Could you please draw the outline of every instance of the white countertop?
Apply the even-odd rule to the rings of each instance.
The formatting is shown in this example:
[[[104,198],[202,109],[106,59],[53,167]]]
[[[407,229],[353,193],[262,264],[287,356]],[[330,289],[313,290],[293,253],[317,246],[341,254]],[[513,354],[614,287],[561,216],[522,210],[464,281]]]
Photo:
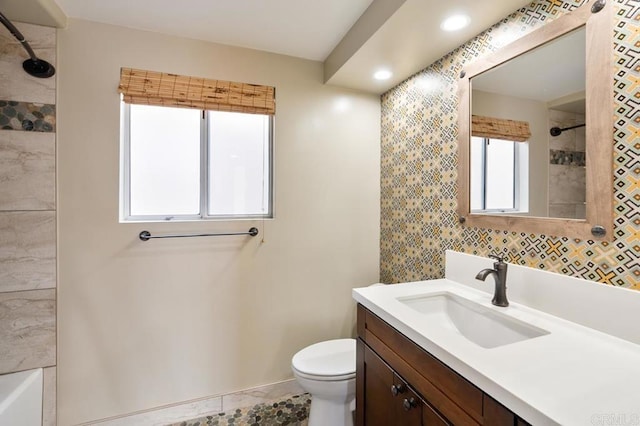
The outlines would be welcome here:
[[[491,305],[491,296],[487,293],[447,279],[440,279],[410,283],[353,289],[353,298],[485,392],[533,425],[605,425],[614,424],[627,425],[640,424],[640,345],[513,302],[506,309]],[[441,292],[448,292],[458,295],[488,308],[546,330],[549,334],[522,341],[488,349],[479,346],[460,335],[430,325],[421,314],[396,299]]]

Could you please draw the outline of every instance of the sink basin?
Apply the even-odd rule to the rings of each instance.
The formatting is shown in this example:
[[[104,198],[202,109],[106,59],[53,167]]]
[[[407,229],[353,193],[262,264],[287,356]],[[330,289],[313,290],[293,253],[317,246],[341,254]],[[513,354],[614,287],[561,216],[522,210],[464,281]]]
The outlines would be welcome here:
[[[442,292],[423,296],[397,298],[400,302],[425,316],[425,321],[430,325],[448,330],[463,336],[468,340],[484,348],[493,348],[549,334],[546,330],[541,329],[449,292]]]

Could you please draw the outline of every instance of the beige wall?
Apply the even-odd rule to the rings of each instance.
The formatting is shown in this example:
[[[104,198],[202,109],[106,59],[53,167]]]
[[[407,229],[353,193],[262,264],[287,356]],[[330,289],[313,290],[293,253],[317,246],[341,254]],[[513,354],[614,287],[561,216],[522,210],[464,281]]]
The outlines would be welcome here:
[[[529,143],[529,211],[528,216],[543,217],[548,217],[548,173],[549,163],[548,140],[548,109],[546,103],[476,90],[473,90],[472,101],[472,108],[473,114],[515,120],[528,121],[530,126],[531,136]]]
[[[289,362],[293,352],[314,341],[352,335],[355,315],[350,289],[378,281],[380,98],[322,85],[322,63],[71,19],[68,28],[58,31],[59,61],[58,99],[59,293],[59,421],[65,426],[291,378]],[[277,89],[275,156],[275,219],[268,221],[132,224],[118,224],[119,160],[119,69],[123,66],[272,85]],[[202,231],[244,230],[255,224],[262,234],[255,238],[239,237],[138,241],[137,234],[145,228],[154,233]]]

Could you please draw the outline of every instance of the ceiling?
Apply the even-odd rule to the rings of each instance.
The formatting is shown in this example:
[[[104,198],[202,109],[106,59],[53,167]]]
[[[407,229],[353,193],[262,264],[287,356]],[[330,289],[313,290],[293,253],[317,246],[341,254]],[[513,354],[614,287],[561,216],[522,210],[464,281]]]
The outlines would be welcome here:
[[[247,0],[0,0],[0,11],[12,20],[50,26],[65,27],[67,17],[76,18],[266,51],[324,62],[326,83],[381,94],[529,2],[522,0]],[[463,30],[448,33],[440,30],[440,23],[448,15],[463,12],[471,17],[471,24]],[[372,73],[383,66],[394,73],[389,80],[380,82],[372,78]]]
[[[68,16],[127,27],[273,52],[322,62],[373,0],[180,0],[55,0]]]
[[[378,93],[382,93],[395,86],[413,74],[424,68],[531,1],[525,0],[406,0],[372,36],[331,76],[325,65],[325,79],[328,83]],[[467,28],[454,32],[446,32],[440,29],[441,21],[454,14],[465,14],[472,18]],[[393,72],[393,77],[385,81],[375,81],[370,77],[377,68],[387,68]]]

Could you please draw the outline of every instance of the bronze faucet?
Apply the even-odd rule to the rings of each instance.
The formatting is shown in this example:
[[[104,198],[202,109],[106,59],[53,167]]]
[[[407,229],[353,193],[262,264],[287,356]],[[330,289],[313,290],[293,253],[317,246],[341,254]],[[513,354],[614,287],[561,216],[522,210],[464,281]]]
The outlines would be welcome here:
[[[506,286],[507,268],[508,264],[504,262],[504,257],[492,254],[488,257],[498,260],[493,265],[493,269],[488,268],[482,270],[476,275],[476,279],[484,281],[488,275],[492,274],[495,282],[495,287],[494,296],[491,304],[502,307],[507,307],[509,304],[506,294]]]

